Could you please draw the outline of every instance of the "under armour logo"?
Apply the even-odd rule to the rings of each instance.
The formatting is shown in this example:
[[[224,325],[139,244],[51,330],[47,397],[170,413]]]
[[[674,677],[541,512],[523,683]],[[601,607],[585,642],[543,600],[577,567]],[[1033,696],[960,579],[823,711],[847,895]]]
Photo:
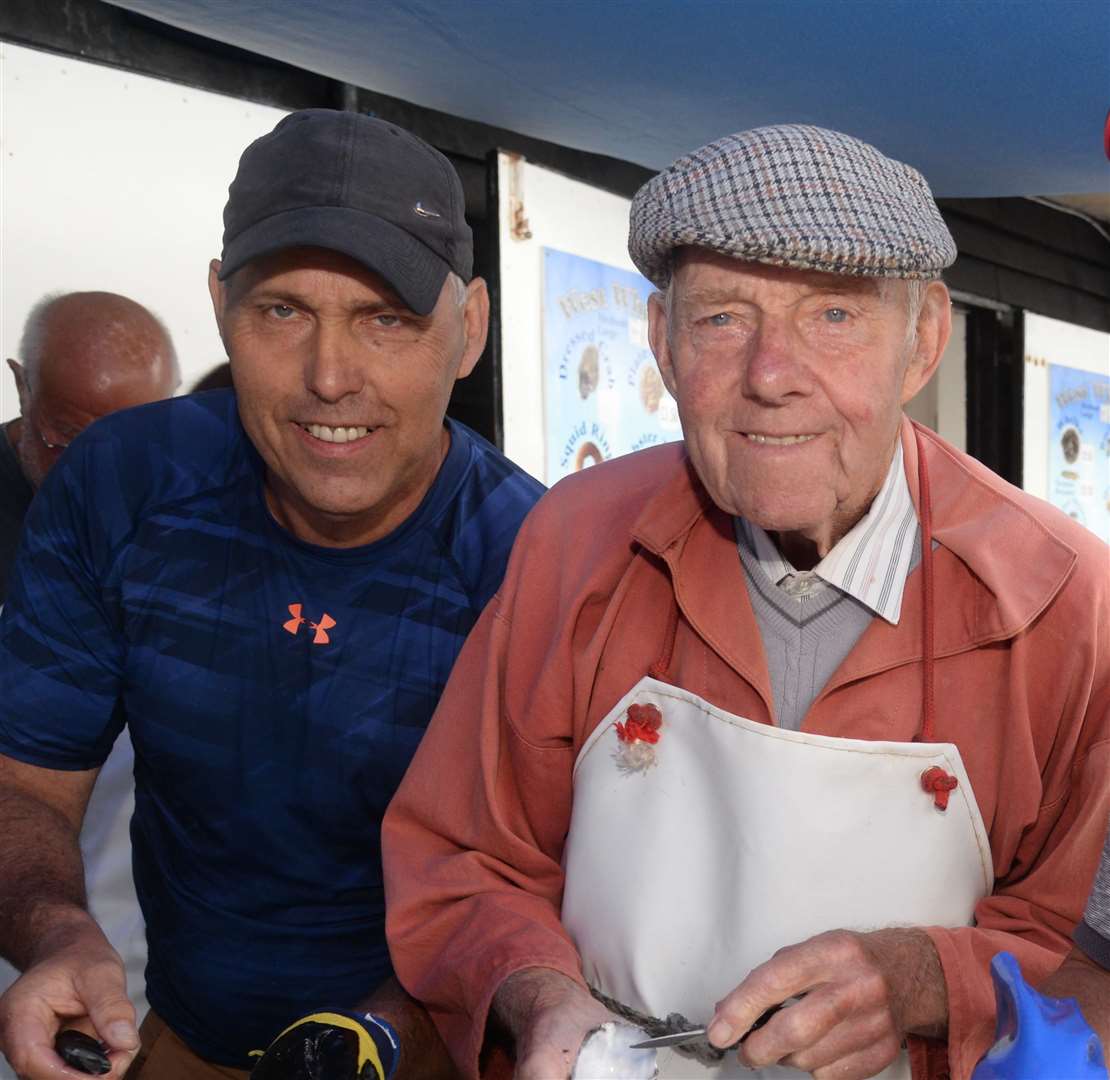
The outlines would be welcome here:
[[[292,617],[281,625],[289,633],[293,635],[297,634],[301,625],[306,625],[315,632],[313,639],[313,645],[329,644],[330,640],[327,631],[335,626],[336,622],[325,612],[319,622],[313,622],[302,617],[302,604],[297,603],[288,605],[288,611]]]

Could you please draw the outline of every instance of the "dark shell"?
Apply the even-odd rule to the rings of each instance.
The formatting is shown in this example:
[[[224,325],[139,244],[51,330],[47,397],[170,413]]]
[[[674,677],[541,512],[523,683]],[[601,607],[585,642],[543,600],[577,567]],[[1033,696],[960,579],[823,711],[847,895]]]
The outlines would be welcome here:
[[[107,1054],[107,1049],[102,1043],[80,1031],[70,1029],[62,1031],[55,1038],[55,1050],[66,1064],[77,1071],[91,1075],[102,1075],[110,1072],[111,1064]]]

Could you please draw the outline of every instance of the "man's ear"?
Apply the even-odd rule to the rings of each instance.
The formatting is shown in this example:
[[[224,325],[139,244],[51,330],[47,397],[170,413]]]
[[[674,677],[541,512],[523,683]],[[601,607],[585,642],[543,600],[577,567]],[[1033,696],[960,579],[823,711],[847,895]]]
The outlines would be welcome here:
[[[648,333],[650,346],[656,360],[663,381],[668,391],[673,398],[677,399],[677,390],[669,339],[669,316],[667,299],[662,292],[655,292],[648,298]]]
[[[463,312],[463,323],[464,343],[462,356],[456,378],[465,378],[471,373],[483,352],[487,340],[490,303],[487,285],[483,278],[476,277],[467,284]]]
[[[20,404],[21,414],[25,413],[29,405],[29,389],[25,371],[22,365],[13,358],[8,358],[7,363],[14,377]]]
[[[223,339],[223,327],[227,288],[226,283],[220,281],[218,276],[221,266],[221,260],[213,259],[209,263],[208,286],[218,330],[222,341]]]
[[[903,378],[901,402],[904,406],[934,375],[946,347],[951,331],[951,300],[947,288],[942,282],[934,281],[928,284],[916,325],[916,332],[912,353]]]

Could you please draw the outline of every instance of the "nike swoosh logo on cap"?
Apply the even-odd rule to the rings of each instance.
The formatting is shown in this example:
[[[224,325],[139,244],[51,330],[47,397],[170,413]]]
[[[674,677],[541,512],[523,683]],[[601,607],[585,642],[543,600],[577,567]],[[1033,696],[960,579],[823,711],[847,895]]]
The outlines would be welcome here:
[[[440,218],[443,216],[440,213],[426,209],[419,200],[413,207],[413,211],[420,216],[430,218]]]

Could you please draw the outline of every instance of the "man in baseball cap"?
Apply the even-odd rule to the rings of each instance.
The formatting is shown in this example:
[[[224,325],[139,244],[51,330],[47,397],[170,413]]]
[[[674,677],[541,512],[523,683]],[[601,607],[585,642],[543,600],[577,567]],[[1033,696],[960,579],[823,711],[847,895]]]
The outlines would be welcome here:
[[[244,153],[226,205],[223,256],[211,264],[209,284],[235,387],[115,414],[76,439],[52,471],[32,508],[0,630],[0,950],[25,972],[0,1002],[0,1046],[20,1076],[37,1080],[64,1075],[53,1045],[60,1028],[81,1028],[105,1044],[114,1079],[185,1080],[243,1077],[269,1045],[260,1072],[282,1080],[328,1077],[400,1078],[445,1062],[428,1018],[395,984],[386,947],[379,826],[468,630],[501,581],[512,537],[542,488],[473,432],[444,417],[451,389],[477,363],[487,336],[488,299],[484,281],[472,277],[472,245],[459,178],[442,154],[392,123],[353,113],[313,109],[288,116]],[[99,767],[125,723],[136,751],[135,878],[148,929],[150,1013],[137,1032],[119,959],[87,912],[77,839],[86,800]]]
[[[660,290],[650,301],[650,343],[682,420],[684,442],[647,449],[565,479],[543,498],[520,533],[503,589],[477,624],[384,824],[390,941],[399,980],[428,1006],[459,1067],[472,1077],[502,1031],[514,1046],[517,1080],[596,1076],[770,1076],[967,1078],[994,1031],[990,957],[1008,948],[1034,981],[1060,963],[1094,871],[1110,804],[1106,775],[1110,730],[1110,583],[1105,545],[1062,513],[1012,487],[901,411],[937,368],[950,329],[949,295],[938,277],[956,256],[952,240],[921,174],[847,134],[791,124],[728,135],[679,160],[640,189],[631,206],[630,255]],[[674,1045],[631,1051],[628,1044],[669,1034]]]
[[[224,249],[217,277],[223,282],[249,262],[289,248],[316,247],[344,254],[384,279],[411,311],[427,316],[435,307],[447,274],[454,273],[463,283],[471,280],[473,261],[473,238],[464,216],[463,192],[457,174],[445,157],[422,140],[391,123],[352,112],[312,109],[290,114],[244,151],[224,212]]]

